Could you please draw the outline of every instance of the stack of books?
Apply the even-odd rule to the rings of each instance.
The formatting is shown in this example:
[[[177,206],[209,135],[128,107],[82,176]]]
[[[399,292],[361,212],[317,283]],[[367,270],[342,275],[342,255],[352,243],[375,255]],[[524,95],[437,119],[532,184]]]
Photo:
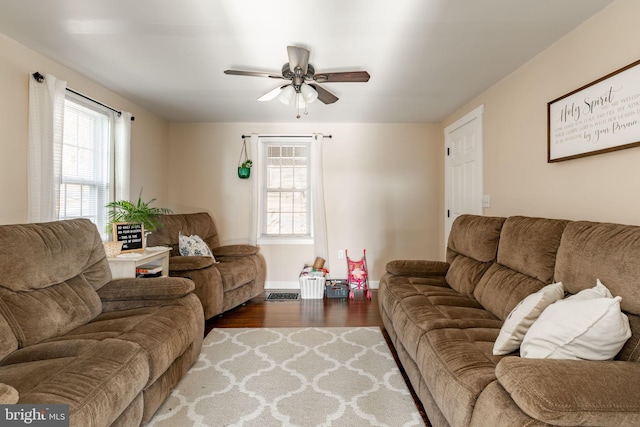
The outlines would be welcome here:
[[[162,273],[162,266],[146,264],[136,267],[136,277],[160,277]]]

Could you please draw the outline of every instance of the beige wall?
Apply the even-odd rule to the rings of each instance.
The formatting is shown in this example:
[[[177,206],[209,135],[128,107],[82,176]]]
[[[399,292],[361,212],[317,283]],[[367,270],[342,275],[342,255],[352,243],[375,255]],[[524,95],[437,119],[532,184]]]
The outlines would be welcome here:
[[[86,78],[0,35],[0,105],[5,113],[0,118],[0,224],[26,221],[28,73],[38,70],[68,81],[72,88],[134,114],[132,160],[132,195],[144,186],[145,198],[158,197],[158,205],[171,207],[177,212],[209,211],[217,221],[224,244],[247,241],[249,218],[249,183],[235,176],[243,133],[283,134],[320,132],[334,135],[325,146],[325,188],[331,269],[334,277],[343,277],[346,270],[345,260],[337,260],[337,250],[348,248],[356,259],[366,247],[372,279],[378,280],[388,260],[402,258],[442,259],[443,214],[443,129],[479,105],[484,104],[485,193],[491,195],[492,206],[484,212],[489,215],[530,215],[640,224],[640,200],[635,187],[640,178],[640,147],[554,164],[546,164],[546,103],[640,58],[640,28],[634,18],[640,15],[640,1],[618,0],[597,15],[437,125],[425,124],[304,124],[216,123],[167,123]],[[313,260],[312,247],[262,247],[268,261],[270,283],[293,283],[302,264]]]
[[[448,117],[442,124],[443,128],[479,105],[485,104],[484,129],[485,193],[491,195],[492,207],[485,210],[485,214],[502,216],[518,214],[537,216],[640,224],[640,194],[638,190],[640,179],[640,147],[551,164],[547,164],[547,103],[618,69],[640,59],[640,28],[637,24],[637,18],[640,14],[640,2],[633,0],[618,0],[515,72]]]
[[[294,134],[319,132],[333,136],[325,142],[324,155],[325,195],[331,272],[334,278],[345,277],[346,261],[337,259],[338,249],[349,249],[352,259],[359,259],[366,247],[368,266],[373,281],[378,280],[388,260],[402,258],[441,259],[442,222],[442,161],[443,155],[441,131],[438,125],[418,124],[303,124],[213,123],[171,123],[170,128],[171,180],[169,186],[169,196],[176,211],[183,212],[208,211],[213,215],[224,243],[246,242],[248,238],[250,189],[248,180],[239,180],[236,172],[243,134]],[[261,246],[268,265],[268,281],[273,287],[294,283],[303,264],[313,262],[313,248],[309,246]]]
[[[131,189],[132,197],[136,197],[143,186],[145,199],[158,198],[158,207],[167,202],[168,176],[166,172],[168,161],[168,124],[164,121],[92,81],[0,34],[0,107],[0,194],[0,224],[22,223],[27,221],[27,148],[28,126],[28,94],[29,74],[37,71],[51,74],[62,80],[66,80],[69,87],[115,108],[130,111],[136,118],[132,124],[131,179]]]

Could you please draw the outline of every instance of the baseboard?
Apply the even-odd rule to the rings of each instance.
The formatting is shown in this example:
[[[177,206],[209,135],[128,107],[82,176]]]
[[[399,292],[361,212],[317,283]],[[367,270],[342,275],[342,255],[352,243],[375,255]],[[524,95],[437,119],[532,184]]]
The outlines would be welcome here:
[[[265,281],[265,290],[298,290],[300,289],[300,285],[299,281]],[[371,289],[378,289],[379,281],[370,281],[369,285]]]

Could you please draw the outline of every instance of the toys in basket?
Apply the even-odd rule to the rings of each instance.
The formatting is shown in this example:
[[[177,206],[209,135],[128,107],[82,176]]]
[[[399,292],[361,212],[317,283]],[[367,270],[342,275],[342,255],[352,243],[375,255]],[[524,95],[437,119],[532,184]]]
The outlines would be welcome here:
[[[305,265],[300,275],[299,279],[301,292],[301,298],[306,299],[321,299],[324,297],[325,287],[325,281],[329,271],[324,267],[324,261],[321,257],[322,263],[319,262],[317,257],[313,266]]]

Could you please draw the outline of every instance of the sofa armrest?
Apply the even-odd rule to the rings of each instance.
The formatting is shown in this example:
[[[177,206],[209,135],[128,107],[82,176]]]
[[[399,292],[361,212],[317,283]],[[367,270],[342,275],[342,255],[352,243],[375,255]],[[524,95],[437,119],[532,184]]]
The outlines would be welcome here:
[[[550,359],[528,359],[517,357],[506,357],[499,362],[496,368],[496,375],[500,383],[523,412],[543,422],[555,425],[596,425],[603,426],[640,425],[640,399],[638,399],[638,385],[640,381],[640,363],[617,361],[554,360]]]
[[[256,255],[259,251],[259,247],[252,245],[227,245],[214,248],[212,251],[215,257],[238,256],[245,256]]]
[[[422,260],[395,260],[387,263],[385,268],[387,272],[393,275],[402,275],[422,277],[441,276],[445,276],[449,268],[449,264],[445,262]]]
[[[203,269],[209,267],[215,263],[214,259],[209,256],[173,256],[169,258],[169,270],[176,272],[190,271]]]
[[[195,289],[195,285],[190,279],[173,277],[159,277],[155,278],[131,278],[115,279],[96,291],[103,302],[146,300],[168,300],[182,297],[190,293]]]
[[[19,399],[19,394],[16,389],[9,385],[4,383],[0,383],[0,404],[14,404],[18,403]]]

